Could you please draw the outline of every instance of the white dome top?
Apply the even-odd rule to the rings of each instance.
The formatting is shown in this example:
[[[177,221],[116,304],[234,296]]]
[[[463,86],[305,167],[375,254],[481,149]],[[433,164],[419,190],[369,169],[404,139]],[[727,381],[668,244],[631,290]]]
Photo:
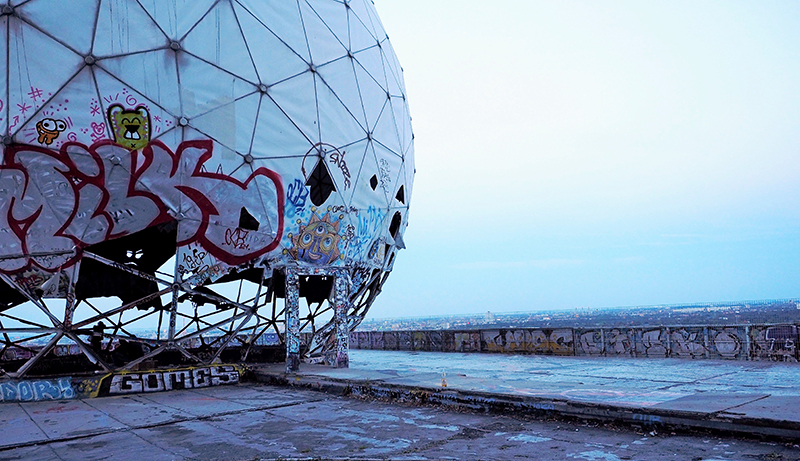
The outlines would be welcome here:
[[[57,272],[78,265],[83,248],[176,220],[181,275],[219,277],[235,266],[246,264],[270,265],[345,266],[386,269],[391,254],[402,244],[414,174],[413,139],[401,68],[372,4],[366,0],[335,1],[331,0],[31,0],[13,1],[3,9],[0,57],[0,127],[5,133],[0,182],[0,273]]]

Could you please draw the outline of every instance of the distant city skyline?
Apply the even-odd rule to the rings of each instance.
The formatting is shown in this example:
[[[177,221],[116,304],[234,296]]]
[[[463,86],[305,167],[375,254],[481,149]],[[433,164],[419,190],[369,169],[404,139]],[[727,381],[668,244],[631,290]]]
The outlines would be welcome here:
[[[371,311],[370,318],[421,315],[559,309],[581,306],[616,306],[797,297],[800,273],[800,87],[800,4],[781,2],[612,2],[505,0],[501,2],[376,0],[376,7],[404,68],[415,135],[417,169],[405,250],[398,255],[396,267]]]
[[[787,299],[742,301],[731,303],[704,303],[606,308],[582,308],[520,312],[490,312],[467,314],[437,315],[414,317],[388,318],[367,318],[359,327],[359,331],[406,330],[452,330],[482,328],[571,328],[604,327],[683,326],[709,325],[728,326],[755,324],[796,324],[800,322],[800,298]]]

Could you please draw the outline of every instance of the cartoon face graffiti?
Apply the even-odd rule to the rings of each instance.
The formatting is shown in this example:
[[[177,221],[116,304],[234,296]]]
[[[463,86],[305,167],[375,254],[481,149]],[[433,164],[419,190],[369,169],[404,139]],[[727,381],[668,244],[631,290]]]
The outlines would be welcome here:
[[[115,104],[108,107],[108,119],[113,131],[115,140],[117,143],[131,149],[140,149],[149,144],[150,138],[150,115],[147,108],[141,105],[132,110],[126,109],[121,104]]]
[[[321,219],[314,213],[306,226],[300,226],[298,234],[294,236],[289,235],[292,241],[293,247],[290,252],[295,259],[308,262],[312,264],[319,265],[328,264],[336,260],[340,255],[338,247],[341,237],[338,233],[340,221],[331,223],[329,212]]]
[[[62,120],[57,120],[46,118],[40,121],[36,124],[36,128],[38,135],[37,141],[41,144],[51,145],[54,140],[58,137],[60,133],[66,129],[66,123]]]

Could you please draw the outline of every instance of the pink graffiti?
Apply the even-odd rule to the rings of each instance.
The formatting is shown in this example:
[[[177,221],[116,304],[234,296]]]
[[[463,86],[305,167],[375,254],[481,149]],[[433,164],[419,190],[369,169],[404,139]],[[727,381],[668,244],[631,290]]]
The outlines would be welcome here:
[[[80,259],[82,249],[90,245],[136,232],[169,220],[178,219],[178,245],[198,244],[217,259],[231,265],[242,264],[275,249],[281,239],[283,226],[284,193],[280,175],[266,168],[258,168],[243,181],[224,174],[205,172],[204,164],[212,158],[213,143],[208,140],[182,142],[174,153],[159,140],[140,150],[133,152],[106,139],[89,147],[75,142],[67,142],[58,151],[30,145],[11,145],[6,148],[0,172],[0,272],[12,273],[32,268],[54,271],[73,265]],[[259,232],[239,229],[240,209],[244,206],[260,224]]]

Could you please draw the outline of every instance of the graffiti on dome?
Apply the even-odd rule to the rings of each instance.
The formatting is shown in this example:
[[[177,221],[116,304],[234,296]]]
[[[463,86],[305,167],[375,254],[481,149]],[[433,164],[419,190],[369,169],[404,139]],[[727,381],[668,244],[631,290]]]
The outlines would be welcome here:
[[[339,168],[342,174],[344,182],[344,190],[351,188],[351,174],[347,165],[345,158],[346,151],[342,150],[342,151],[335,149],[329,155],[328,153],[329,163],[333,164]]]
[[[280,175],[264,167],[254,170],[244,182],[224,174],[203,172],[203,164],[212,157],[213,144],[211,140],[184,141],[174,152],[157,139],[138,151],[104,140],[89,146],[78,143],[64,143],[58,151],[36,146],[15,144],[6,147],[0,173],[0,272],[15,273],[33,268],[53,272],[72,266],[79,260],[81,248],[128,234],[174,219],[179,221],[178,246],[196,242],[217,259],[231,265],[243,264],[278,247],[283,227],[284,194]],[[248,229],[241,229],[244,215]],[[227,203],[237,203],[243,206],[231,207]],[[261,201],[275,205],[262,206]]]
[[[286,200],[286,209],[287,217],[293,217],[296,213],[300,213],[305,207],[310,192],[301,179],[293,179],[295,180],[287,185]]]
[[[38,136],[36,141],[41,144],[51,145],[55,139],[59,137],[60,133],[67,129],[66,122],[62,120],[56,120],[49,118],[45,118],[36,123],[36,128]]]
[[[119,144],[132,149],[140,149],[146,146],[150,141],[151,122],[149,112],[145,106],[140,105],[133,109],[126,108],[119,104],[113,104],[107,109],[108,121],[113,133],[115,141]]]
[[[329,265],[342,257],[338,246],[343,237],[339,233],[342,216],[337,220],[333,222],[329,211],[321,219],[316,212],[312,210],[312,216],[304,226],[301,219],[297,221],[298,227],[297,234],[288,234],[293,246],[287,251],[294,259],[317,265]]]

